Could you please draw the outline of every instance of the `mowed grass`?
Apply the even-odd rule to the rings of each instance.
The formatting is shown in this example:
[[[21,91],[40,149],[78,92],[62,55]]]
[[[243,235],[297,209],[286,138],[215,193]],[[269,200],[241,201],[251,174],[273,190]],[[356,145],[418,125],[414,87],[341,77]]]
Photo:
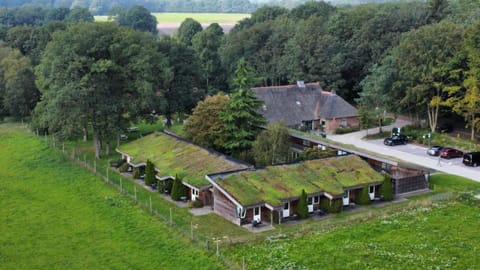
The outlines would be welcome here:
[[[234,13],[152,13],[156,18],[158,23],[179,23],[183,22],[187,18],[191,18],[197,21],[202,24],[209,24],[213,23],[226,24],[235,24],[242,19],[250,17],[250,14]],[[100,22],[109,21],[109,16],[95,16],[95,20]]]
[[[102,181],[71,162],[59,152],[49,147],[42,141],[33,137],[24,128],[14,124],[1,124],[0,129],[0,200],[3,204],[0,208],[0,269],[193,269],[225,269],[214,256],[191,244],[189,240],[178,236],[176,231],[158,220],[106,185]]]
[[[233,246],[224,254],[234,260],[240,261],[245,258],[248,269],[406,269],[480,269],[480,202],[474,199],[473,201],[453,201],[428,203],[422,206],[385,217],[347,226],[343,226],[325,233],[313,230],[306,234],[296,238],[284,238],[280,232],[277,238],[271,238],[253,245],[249,244]],[[448,175],[434,175],[431,180],[435,185],[435,192],[447,192],[468,191],[476,194],[480,194],[480,183],[474,182],[464,178]]]

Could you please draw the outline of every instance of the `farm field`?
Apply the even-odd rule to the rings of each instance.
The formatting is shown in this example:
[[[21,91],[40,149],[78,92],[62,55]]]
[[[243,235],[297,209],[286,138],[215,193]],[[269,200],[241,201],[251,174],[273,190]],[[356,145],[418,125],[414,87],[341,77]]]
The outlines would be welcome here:
[[[151,13],[156,17],[159,24],[166,23],[170,23],[179,24],[187,18],[191,18],[203,24],[219,23],[220,24],[235,24],[239,21],[245,18],[250,17],[250,14],[232,13]],[[95,21],[108,21],[108,16],[95,16]]]
[[[88,172],[73,163],[59,152],[51,148],[40,140],[35,138],[19,125],[13,124],[0,124],[0,199],[2,203],[0,210],[0,269],[192,269],[192,264],[197,269],[224,269],[215,256],[192,244],[185,238],[177,236],[177,232],[134,204],[131,200],[121,195]]]

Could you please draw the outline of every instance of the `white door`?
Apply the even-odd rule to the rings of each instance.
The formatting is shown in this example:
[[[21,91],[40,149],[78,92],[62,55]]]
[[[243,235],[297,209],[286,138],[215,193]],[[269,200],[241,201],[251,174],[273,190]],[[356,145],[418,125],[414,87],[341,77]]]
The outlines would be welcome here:
[[[349,190],[345,190],[344,193],[342,200],[343,198],[343,206],[348,206],[349,204]]]
[[[261,208],[259,207],[255,207],[254,210],[253,220],[257,221],[258,222],[262,221],[261,220]]]
[[[283,207],[283,211],[282,214],[284,218],[287,217],[291,216],[290,215],[290,202],[285,202]]]
[[[192,201],[196,201],[196,199],[198,196],[199,191],[196,189],[191,189],[191,199]]]
[[[375,186],[369,186],[369,192],[370,200],[374,200],[375,196]]]
[[[307,202],[308,212],[311,213],[313,212],[313,197],[308,197]]]

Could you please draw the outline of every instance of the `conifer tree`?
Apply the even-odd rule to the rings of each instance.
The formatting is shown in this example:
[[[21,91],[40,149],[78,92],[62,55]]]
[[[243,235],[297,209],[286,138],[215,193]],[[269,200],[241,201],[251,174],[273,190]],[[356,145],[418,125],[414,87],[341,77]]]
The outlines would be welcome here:
[[[149,186],[153,184],[155,181],[155,171],[153,163],[149,160],[147,160],[145,171],[145,177],[144,182],[145,180],[145,185]]]
[[[185,196],[186,191],[181,179],[177,174],[174,180],[171,194],[171,198],[176,201],[182,200],[180,199],[182,198],[180,197]]]
[[[296,214],[302,219],[304,219],[308,217],[309,216],[308,212],[307,199],[307,195],[305,191],[305,190],[302,189],[302,193],[299,199],[299,202],[296,209]]]
[[[389,201],[393,200],[393,191],[392,187],[391,178],[387,175],[385,175],[383,184],[380,187],[380,193],[385,201]]]

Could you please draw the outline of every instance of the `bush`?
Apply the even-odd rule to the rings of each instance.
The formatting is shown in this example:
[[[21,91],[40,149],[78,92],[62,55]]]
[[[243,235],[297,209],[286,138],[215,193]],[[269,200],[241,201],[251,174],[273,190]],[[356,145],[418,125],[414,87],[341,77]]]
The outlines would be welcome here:
[[[119,168],[119,172],[123,172],[122,173],[127,171],[130,165],[126,162],[122,164]]]
[[[191,200],[188,204],[188,207],[191,208],[202,208],[204,206],[203,202],[197,199],[198,200],[192,201]]]
[[[155,173],[156,175],[155,169],[153,163],[149,160],[147,160],[145,171],[145,185],[149,185],[148,186],[152,185],[155,181]]]
[[[135,179],[139,179],[140,177],[140,169],[138,167],[134,167],[132,173],[133,178]]]
[[[368,193],[368,186],[364,186],[360,191],[359,198],[358,196],[357,203],[360,205],[367,205],[371,203],[370,197]]]
[[[177,201],[181,200],[181,197],[186,196],[186,189],[182,182],[182,180],[177,176],[176,176],[173,182],[173,184],[171,192],[171,197],[172,199]]]
[[[379,191],[385,201],[389,201],[393,200],[393,194],[392,183],[391,178],[387,175],[385,175],[383,184],[381,185]]]
[[[327,199],[320,200],[320,209],[328,213],[337,213],[341,212],[343,204],[341,197],[340,199],[335,199],[331,200]]]
[[[119,160],[113,160],[109,161],[109,166],[112,167],[118,168],[124,164],[125,162],[125,160],[121,159],[117,159]]]
[[[305,190],[302,189],[302,192],[299,199],[299,202],[295,210],[295,213],[302,219],[308,218],[309,214],[308,212],[307,199],[307,193],[306,195]]]
[[[343,128],[338,128],[333,132],[336,134],[341,135],[339,134],[343,134],[359,131],[359,128],[349,127],[341,127]]]

